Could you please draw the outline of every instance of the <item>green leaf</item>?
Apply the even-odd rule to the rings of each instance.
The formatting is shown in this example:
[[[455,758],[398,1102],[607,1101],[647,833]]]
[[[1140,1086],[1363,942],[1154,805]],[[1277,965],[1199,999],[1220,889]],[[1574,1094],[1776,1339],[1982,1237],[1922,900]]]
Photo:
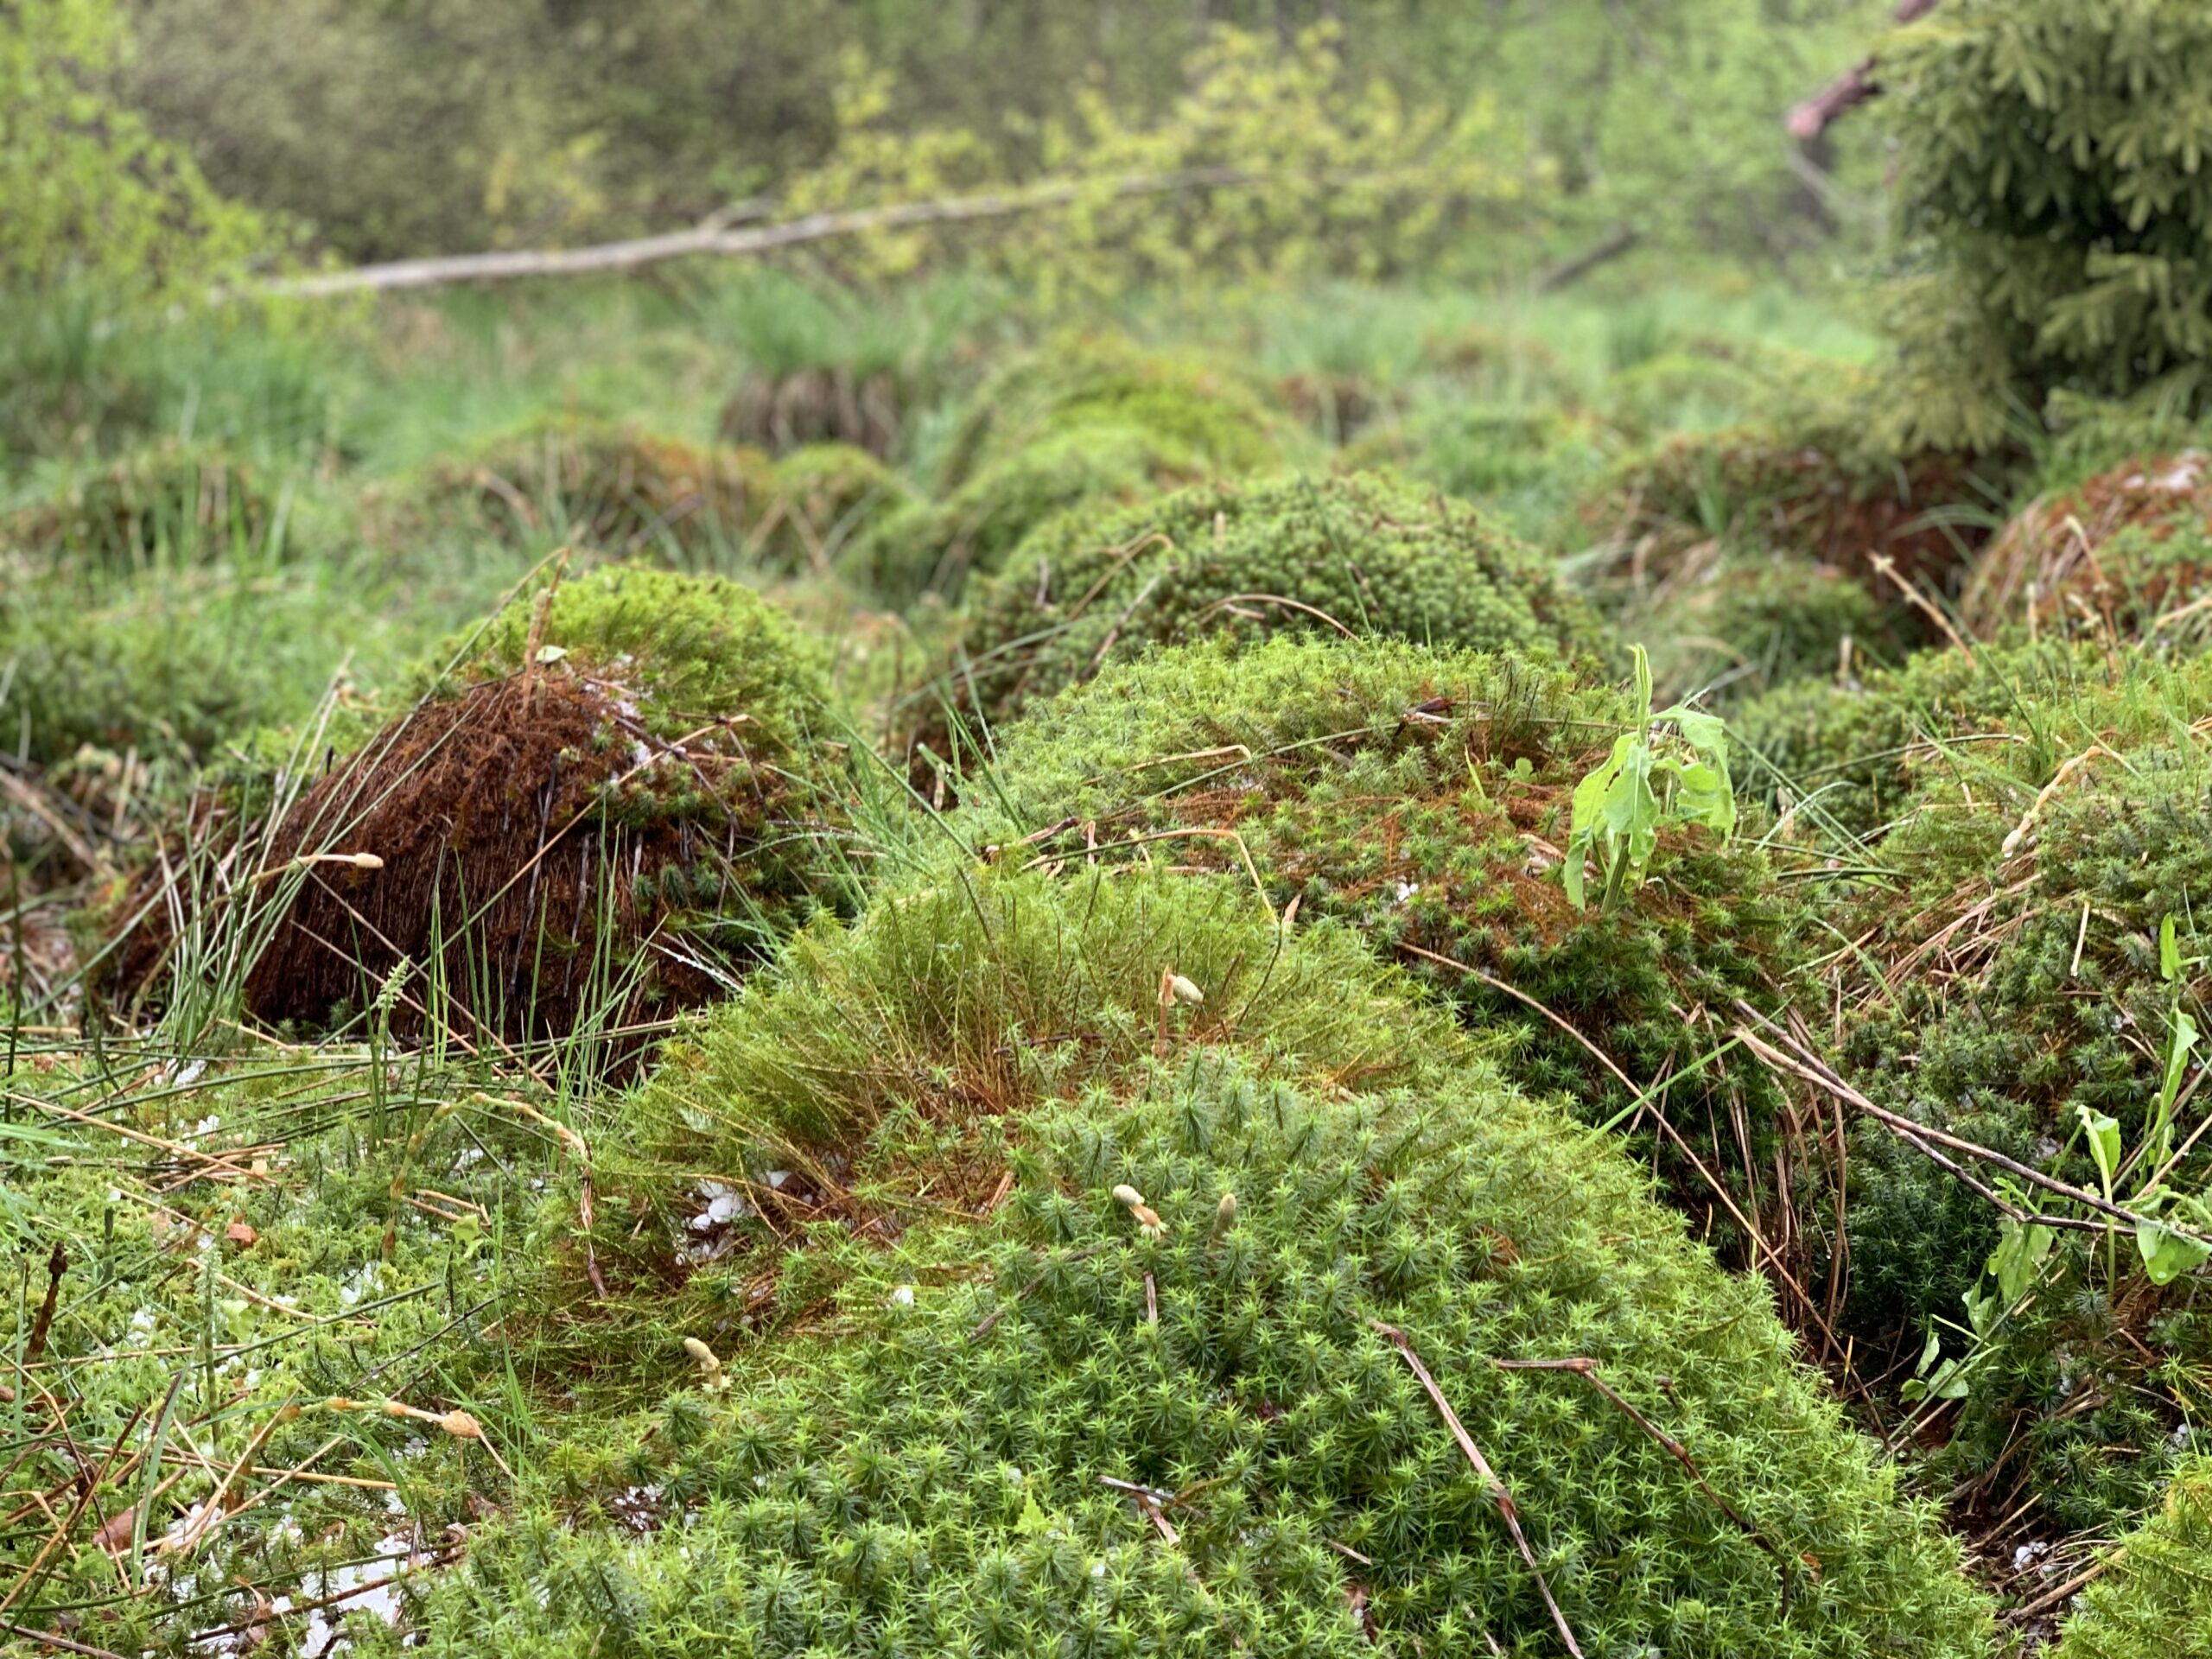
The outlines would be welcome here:
[[[2121,1159],[2122,1138],[2119,1121],[2108,1116],[2094,1112],[2085,1102],[2077,1105],[2077,1114],[2088,1136],[2091,1153],[2096,1163],[2107,1198],[2110,1196],[2114,1171]]]
[[[2212,1253],[2212,1249],[2181,1234],[2158,1222],[2148,1219],[2137,1224],[2136,1239],[2147,1275],[2154,1285],[2164,1286],[2203,1262]]]
[[[2037,1275],[2054,1243],[2056,1232],[2050,1227],[2008,1220],[2000,1225],[1999,1243],[1988,1259],[1987,1271],[1996,1278],[2000,1298],[2006,1307],[2015,1305]]]
[[[2170,983],[2179,976],[2181,964],[2173,917],[2169,913],[2162,918],[2159,929],[2159,969],[2162,979]]]

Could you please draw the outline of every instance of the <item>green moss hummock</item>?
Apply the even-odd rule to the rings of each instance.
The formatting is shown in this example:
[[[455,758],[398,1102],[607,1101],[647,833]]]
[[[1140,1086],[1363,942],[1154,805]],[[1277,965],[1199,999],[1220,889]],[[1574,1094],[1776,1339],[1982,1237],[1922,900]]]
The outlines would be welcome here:
[[[831,882],[820,815],[829,810],[828,693],[815,652],[761,599],[733,582],[613,566],[512,603],[462,650],[460,668],[296,798],[268,841],[268,941],[245,987],[248,1007],[264,1020],[321,1024],[366,1005],[403,963],[437,971],[394,1009],[394,1028],[407,1033],[452,1027],[529,1041],[624,1027],[712,995],[825,897]]]
[[[1198,486],[1116,514],[1063,514],[1029,537],[1000,578],[985,585],[970,608],[956,693],[967,708],[993,721],[1147,647],[1224,635],[1248,639],[1278,632],[1375,634],[1450,646],[1550,650],[1567,655],[1599,651],[1603,638],[1593,615],[1533,550],[1488,526],[1473,507],[1378,474],[1327,479],[1288,478]]]
[[[1308,636],[1236,651],[1221,642],[1156,653],[1031,711],[1004,731],[991,787],[976,791],[969,832],[1033,863],[1087,857],[1256,873],[1273,905],[1347,922],[1441,992],[1472,1026],[1512,1035],[1509,1072],[1532,1091],[1567,1094],[1592,1123],[1633,1108],[1637,1090],[1663,1085],[1669,1114],[1740,1206],[1754,1216],[1794,1195],[1775,1192],[1783,1116],[1780,1095],[1764,1068],[1726,1047],[1739,997],[1770,1012],[1783,1004],[1799,912],[1762,852],[1697,830],[1664,835],[1645,887],[1613,913],[1575,908],[1559,874],[1573,785],[1601,760],[1631,714],[1619,692],[1552,661]],[[1693,1166],[1661,1147],[1676,1195],[1718,1242],[1741,1249],[1740,1229]]]
[[[524,1503],[476,1532],[464,1563],[423,1586],[423,1651],[667,1654],[1089,1651],[1134,1655],[1557,1652],[1559,1615],[1588,1655],[1980,1656],[1991,1649],[1989,1616],[1946,1543],[1799,1366],[1757,1280],[1724,1276],[1645,1194],[1634,1167],[1551,1110],[1504,1090],[1334,929],[1280,933],[1234,885],[1096,873],[1057,880],[945,867],[931,886],[892,892],[853,929],[812,932],[786,965],[717,1014],[638,1103],[658,1157],[633,1201],[603,1184],[596,1239],[611,1272],[650,1247],[670,1192],[803,1154],[749,1179],[753,1205],[700,1211],[728,1253],[698,1274],[693,1342],[709,1384],[546,1461]],[[1580,1375],[1497,1362],[1582,1361],[1688,1451],[1703,1481]],[[1487,1454],[1529,1539],[1524,1560],[1453,1427]],[[658,1362],[669,1380],[702,1369],[667,1340]],[[1160,1000],[1166,965],[1190,984]]]

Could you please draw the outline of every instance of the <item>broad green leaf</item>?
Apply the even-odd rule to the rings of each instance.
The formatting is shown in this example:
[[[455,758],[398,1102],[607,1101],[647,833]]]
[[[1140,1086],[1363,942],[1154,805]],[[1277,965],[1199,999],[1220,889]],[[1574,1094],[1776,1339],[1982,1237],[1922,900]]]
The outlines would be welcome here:
[[[2096,1163],[2106,1194],[2110,1196],[2114,1171],[2121,1159],[2122,1136],[2118,1120],[2106,1115],[2094,1112],[2087,1103],[2077,1104],[2077,1114],[2088,1137],[2092,1156]]]
[[[2154,1220],[2146,1220],[2137,1224],[2136,1239],[2147,1275],[2154,1285],[2164,1286],[2182,1274],[2195,1268],[2212,1255],[2212,1249]]]

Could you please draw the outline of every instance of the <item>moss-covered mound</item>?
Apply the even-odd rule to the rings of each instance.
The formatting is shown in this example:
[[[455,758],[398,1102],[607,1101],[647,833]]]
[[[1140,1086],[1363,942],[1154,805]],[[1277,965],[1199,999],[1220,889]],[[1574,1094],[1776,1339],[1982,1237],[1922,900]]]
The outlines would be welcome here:
[[[2212,464],[2200,450],[2129,462],[2089,479],[2077,488],[2034,503],[2016,516],[1977,560],[1960,603],[1963,620],[1983,638],[2022,632],[2183,652],[2198,652],[2212,637],[2212,619],[2202,602],[2212,591]]]
[[[1116,423],[1051,434],[988,467],[942,499],[911,501],[878,523],[854,550],[846,569],[870,591],[905,601],[925,593],[957,594],[973,573],[995,571],[1029,532],[1061,512],[1079,507],[1100,513],[1207,477],[1212,469],[1201,457],[1140,427]]]
[[[995,373],[976,391],[943,455],[935,485],[939,494],[951,493],[1041,440],[1091,429],[1138,430],[1210,469],[1227,474],[1250,472],[1281,462],[1285,429],[1257,390],[1230,371],[1211,364],[1150,353],[1123,340],[1102,336],[1063,335]]]
[[[746,541],[771,568],[820,572],[844,564],[848,550],[887,518],[897,515],[908,503],[912,493],[896,474],[868,451],[844,443],[819,443],[797,448],[779,460],[773,470],[772,494]]]
[[[285,814],[269,841],[270,939],[245,987],[249,1007],[263,1020],[325,1023],[385,992],[401,1033],[445,1027],[520,1040],[627,1026],[708,995],[806,911],[819,872],[819,738],[827,696],[815,660],[786,624],[749,591],[722,580],[613,567],[512,606],[492,622],[458,673],[323,776]],[[417,977],[387,990],[403,962]]]
[[[565,541],[621,556],[653,557],[680,566],[730,563],[751,551],[755,531],[777,499],[774,465],[760,451],[706,445],[597,423],[557,420],[492,440],[471,458],[440,467],[384,509],[382,535],[487,534],[526,545]]]
[[[2212,696],[2212,670],[2192,660],[2164,664],[2136,652],[2108,653],[2087,645],[2047,641],[2037,645],[1920,652],[1894,668],[1872,668],[1842,681],[1804,678],[1731,711],[1743,788],[1770,800],[1806,835],[1849,847],[1905,817],[1918,803],[1940,798],[1961,803],[1999,793],[2019,812],[2062,761],[2098,742],[2135,744],[2171,736],[2177,715],[2186,726]]]
[[[24,555],[41,563],[65,560],[128,570],[158,562],[180,564],[263,547],[278,505],[256,473],[219,451],[173,442],[146,448],[103,467],[70,474],[35,493],[0,518],[0,572],[10,553]]]
[[[877,591],[904,600],[925,591],[956,594],[972,574],[996,570],[1030,531],[1060,512],[1081,507],[1096,513],[1200,480],[1281,464],[1282,430],[1250,390],[1222,371],[1147,355],[1119,342],[1071,339],[1018,362],[986,383],[947,448],[934,499],[914,504],[880,524],[855,552],[851,569]]]
[[[991,789],[977,791],[972,832],[1026,864],[1160,862],[1256,875],[1274,906],[1344,920],[1446,995],[1472,1026],[1515,1034],[1509,1072],[1533,1091],[1565,1093],[1593,1123],[1634,1109],[1645,1089],[1731,1196],[1725,1200],[1673,1143],[1656,1147],[1679,1198],[1733,1255],[1751,1248],[1727,1203],[1776,1237],[1799,1179],[1782,1152],[1780,1096],[1766,1071],[1738,1052],[1721,1056],[1741,998],[1772,1012],[1795,957],[1793,906],[1764,855],[1699,830],[1665,832],[1643,888],[1613,914],[1573,906],[1560,874],[1573,785],[1602,761],[1631,712],[1615,690],[1552,663],[1386,641],[1274,640],[1242,653],[1218,643],[1155,653],[1030,712],[1002,734]],[[1658,1141],[1653,1119],[1637,1117],[1637,1144]]]
[[[1228,635],[1248,639],[1278,632],[1382,635],[1450,646],[1545,648],[1568,654],[1598,651],[1603,636],[1586,605],[1563,587],[1541,555],[1485,525],[1475,508],[1383,475],[1359,474],[1333,479],[1289,478],[1198,486],[1117,514],[1063,514],[1029,538],[1000,577],[983,586],[971,607],[956,694],[965,707],[994,721],[1148,646]]]
[[[1841,416],[1829,414],[1676,437],[1621,461],[1592,493],[1584,512],[1587,524],[1619,551],[1617,562],[1626,574],[1662,573],[1695,548],[1714,540],[1735,548],[1795,553],[1859,579],[1885,606],[1897,599],[1894,585],[1874,570],[1876,559],[1890,560],[1899,579],[1940,593],[1986,531],[1980,528],[1992,492],[1966,460],[1937,451],[1901,457],[1867,451]]]
[[[1858,947],[1841,975],[1843,1070],[1878,1105],[2092,1193],[2105,1190],[2094,1125],[2113,1135],[2113,1195],[2141,1214],[2203,1189],[2212,1162],[2189,1133],[2201,1116],[2179,1092],[2195,1070],[2188,1038],[2212,1027],[2205,918],[2212,889],[2212,768],[2199,741],[2075,757],[2036,797],[1930,803],[1873,853],[1900,884],[1838,921]],[[2131,1226],[2107,1249],[2094,1227],[2053,1235],[2035,1268],[1951,1355],[1971,1367],[1949,1455],[1976,1505],[1999,1515],[2032,1496],[2050,1523],[2069,1531],[2104,1530],[2149,1503],[2177,1447],[2174,1431],[2212,1403],[2201,1380],[2212,1345],[2191,1274],[2151,1273]],[[1848,1231],[1852,1315],[1860,1329],[1910,1338],[1959,1318],[1967,1298],[1988,1293],[1982,1264],[2000,1239],[1999,1211],[1918,1147],[1868,1125],[1852,1154]],[[2095,1224],[2097,1216],[1972,1158],[1984,1183],[2011,1184],[2027,1206]],[[2179,1225],[2204,1228],[2185,1203],[2172,1211]]]
[[[2157,1515],[2120,1541],[2062,1630],[2054,1654],[2060,1659],[2204,1659],[2212,1655],[2212,1461],[2193,1456],[2176,1471]]]
[[[1883,605],[1856,579],[1799,554],[1731,551],[1715,541],[1692,550],[1661,577],[1605,589],[1599,596],[1622,637],[1649,642],[1656,682],[1663,698],[1697,695],[1732,711],[1768,691],[1808,679],[1850,679],[1872,664],[1901,660],[1914,636],[1895,605]]]
[[[1644,1195],[1632,1167],[1478,1069],[1419,1062],[1402,1044],[1422,1028],[1353,944],[1325,927],[1283,936],[1233,887],[1096,874],[1073,882],[947,868],[935,887],[891,897],[849,932],[823,932],[725,1011],[647,1096],[724,1182],[795,1141],[815,1152],[810,1227],[792,1211],[730,1203],[704,1217],[816,1266],[798,1323],[762,1341],[731,1297],[708,1389],[550,1462],[535,1506],[478,1529],[464,1563],[426,1588],[420,1620],[429,1652],[592,1649],[601,1654],[1027,1652],[1352,1654],[1559,1651],[1562,1625],[1590,1655],[1976,1655],[1990,1649],[1987,1614],[1944,1544],[1800,1369],[1757,1281],[1724,1276]],[[1402,1086],[1380,1094],[1327,1067],[1361,1028]],[[926,1149],[950,1141],[986,1160],[975,1188],[949,1183]],[[598,1236],[608,1245],[642,1230],[606,1199]]]

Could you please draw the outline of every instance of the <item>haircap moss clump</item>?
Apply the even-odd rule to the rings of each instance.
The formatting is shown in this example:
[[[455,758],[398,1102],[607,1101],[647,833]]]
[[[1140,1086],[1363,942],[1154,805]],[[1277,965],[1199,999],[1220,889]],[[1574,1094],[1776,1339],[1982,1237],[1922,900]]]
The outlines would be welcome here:
[[[565,541],[624,557],[655,557],[682,568],[733,563],[749,555],[778,495],[774,463],[760,451],[690,442],[601,423],[562,419],[535,423],[487,442],[468,459],[440,466],[402,499],[385,502],[375,533],[387,539],[443,532],[493,537],[525,546]]]
[[[890,596],[906,601],[925,591],[956,594],[972,575],[996,571],[1029,532],[1064,511],[1101,512],[1211,477],[1236,475],[1281,464],[1286,454],[1283,430],[1250,389],[1224,371],[1145,354],[1125,342],[1076,339],[1060,342],[1002,370],[981,388],[939,467],[937,495],[887,519],[855,551],[851,566],[861,580]]]
[[[429,980],[391,1011],[397,1031],[454,1026],[522,1040],[564,1037],[595,1021],[613,1027],[704,999],[806,914],[829,886],[820,815],[828,810],[827,690],[813,653],[762,600],[732,582],[617,566],[518,601],[490,621],[461,669],[302,795],[271,835],[264,860],[274,886],[270,941],[246,984],[247,1004],[260,1019],[321,1023],[359,1007],[404,963],[434,964]]]
[[[1309,636],[1236,650],[1219,642],[1157,652],[1033,709],[1002,733],[990,788],[976,790],[969,833],[1029,865],[1153,861],[1256,877],[1274,906],[1344,921],[1436,988],[1477,1028],[1514,1033],[1510,1074],[1530,1090],[1569,1095],[1587,1120],[1602,1122],[1658,1089],[1726,1199],[1672,1146],[1657,1147],[1680,1200],[1733,1251],[1746,1247],[1729,1201],[1754,1220],[1794,1195],[1775,1190],[1781,1155],[1782,1098],[1767,1071],[1740,1052],[1707,1062],[1727,1042],[1738,998],[1770,1011],[1782,1005],[1798,912],[1763,853],[1696,830],[1665,831],[1641,893],[1611,914],[1574,906],[1560,877],[1573,791],[1634,716],[1614,688],[1548,660]]]
[[[1904,817],[1923,800],[2002,791],[2018,813],[2063,760],[2101,740],[2132,744],[2164,738],[2198,717],[2212,692],[2212,668],[2199,659],[2163,663],[2138,652],[2106,652],[2086,644],[2048,640],[2035,644],[1919,652],[1895,668],[1873,668],[1844,683],[1805,679],[1780,688],[1730,713],[1739,760],[1738,785],[1748,793],[1775,800],[1779,813],[1814,836],[1854,845]]]
[[[1033,534],[1000,577],[986,584],[971,607],[954,695],[968,709],[993,721],[1149,646],[1226,636],[1247,640],[1277,632],[1376,634],[1456,647],[1548,649],[1570,655],[1599,650],[1603,636],[1592,614],[1535,551],[1485,525],[1474,508],[1381,474],[1203,485],[1116,514],[1065,514]]]
[[[2212,1459],[2193,1454],[2175,1469],[2156,1513],[2112,1546],[2099,1566],[2104,1569],[2083,1593],[2050,1651],[2058,1659],[2206,1659],[2212,1655]]]
[[[1982,514],[1994,492],[1974,474],[1972,459],[1935,450],[1900,454],[1867,447],[1863,421],[1853,407],[1834,405],[1778,415],[1771,423],[1675,437],[1624,461],[1591,493],[1584,518],[1619,551],[1617,562],[1637,576],[1663,573],[1709,542],[1738,550],[1793,553],[1846,572],[1887,605],[1897,598],[1895,586],[1875,569],[1877,560],[1889,561],[1902,581],[1941,589],[1983,535]]]
[[[1119,339],[1066,335],[1000,370],[976,390],[939,466],[937,486],[940,494],[950,494],[1041,440],[1103,429],[1141,432],[1198,467],[1229,474],[1250,472],[1281,462],[1286,428],[1255,388],[1222,367],[1149,353]]]
[[[463,1565],[424,1586],[417,1621],[432,1652],[589,1644],[601,1653],[1046,1651],[1073,1636],[1094,1651],[1140,1654],[1553,1651],[1564,1625],[1588,1654],[1972,1656],[1990,1650],[1989,1618],[1948,1545],[1802,1370],[1757,1281],[1725,1276],[1649,1198],[1632,1166],[1477,1067],[1399,1054],[1389,1093],[1333,1071],[1343,1037],[1309,1051],[1305,1035],[1366,1027],[1369,1053],[1422,1021],[1373,968],[1350,972],[1354,1008],[1328,995],[1357,952],[1327,926],[1283,934],[1233,885],[1094,872],[1072,880],[950,868],[810,948],[703,1024],[696,1057],[657,1081],[640,1105],[676,1121],[726,1179],[768,1151],[747,1122],[828,1135],[848,1173],[806,1205],[845,1223],[797,1227],[800,1209],[729,1221],[782,1257],[819,1256],[794,1327],[750,1335],[746,1296],[690,1335],[715,1363],[668,1342],[662,1375],[715,1383],[549,1462],[521,1513],[479,1529]],[[893,1156],[966,1114],[1001,1123],[984,1198]],[[1497,1362],[1564,1360],[1589,1366],[1672,1446],[1569,1369],[1515,1370]],[[601,1246],[645,1230],[608,1197],[600,1206]],[[1161,996],[1166,952],[1204,1000]],[[980,1097],[947,1079],[995,1079]]]
[[[2113,1195],[2141,1212],[2203,1189],[2212,1162],[2188,1133],[2201,1110],[2166,1111],[2192,1067],[2191,1034],[2211,1028],[2204,917],[2212,887],[2212,772],[2200,738],[2085,753],[2035,797],[1931,803],[1875,849],[1874,859],[1905,880],[1900,892],[1873,896],[1838,924],[1858,944],[1841,993],[1855,1012],[1840,1046],[1846,1073],[1879,1105],[2093,1193],[2106,1189],[2092,1126],[2116,1136]],[[1966,1395],[1946,1459],[1975,1506],[2001,1515],[2029,1494],[2067,1531],[2107,1530],[2146,1505],[2178,1449],[2174,1432],[2212,1403],[2200,1379],[2212,1348],[2190,1273],[2152,1273],[2128,1225],[2112,1250],[2099,1230],[2050,1235],[2025,1286],[2016,1285],[1949,1355],[1965,1363]],[[1986,1291],[1982,1266],[2001,1238],[1998,1210],[1917,1148],[1867,1126],[1852,1150],[1848,1229],[1852,1317],[1860,1329],[1910,1337],[1961,1319],[1962,1302]],[[2204,1221],[2184,1198],[2171,1211],[2179,1225],[2202,1229]],[[2044,1192],[2028,1207],[2068,1209]]]

